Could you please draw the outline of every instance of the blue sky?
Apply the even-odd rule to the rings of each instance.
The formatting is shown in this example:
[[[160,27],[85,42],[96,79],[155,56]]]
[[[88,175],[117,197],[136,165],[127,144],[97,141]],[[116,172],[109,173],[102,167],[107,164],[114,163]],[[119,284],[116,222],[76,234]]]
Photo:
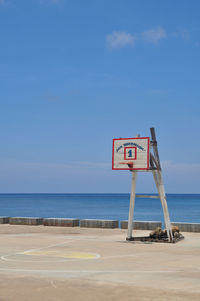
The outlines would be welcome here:
[[[200,106],[200,91],[199,87],[200,69],[200,1],[180,1],[88,0],[0,0],[0,108],[0,136],[1,140],[0,157],[0,192],[130,192],[131,175],[128,171],[111,171],[112,138],[125,137],[134,137],[138,132],[142,136],[149,136],[149,127],[156,127],[159,150],[163,168],[163,173],[167,192],[184,193],[200,193],[199,181],[200,177],[200,124],[199,120]],[[150,192],[155,191],[152,175],[141,173],[138,178],[137,188],[138,192]]]

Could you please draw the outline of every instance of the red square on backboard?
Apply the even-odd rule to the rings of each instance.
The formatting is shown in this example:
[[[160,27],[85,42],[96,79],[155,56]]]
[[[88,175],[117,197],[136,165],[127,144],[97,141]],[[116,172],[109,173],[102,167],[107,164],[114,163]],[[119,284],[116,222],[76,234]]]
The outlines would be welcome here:
[[[124,160],[130,160],[128,161],[132,160],[136,160],[137,158],[137,148],[135,147],[124,147]]]

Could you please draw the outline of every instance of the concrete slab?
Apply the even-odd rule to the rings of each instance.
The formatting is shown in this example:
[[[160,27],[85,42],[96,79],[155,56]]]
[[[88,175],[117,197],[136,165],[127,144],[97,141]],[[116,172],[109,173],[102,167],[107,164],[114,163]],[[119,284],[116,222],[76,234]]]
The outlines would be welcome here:
[[[43,223],[43,219],[38,217],[11,217],[9,218],[9,222],[10,224],[19,225],[41,225]]]
[[[134,221],[133,224],[133,229],[138,230],[154,230],[158,227],[162,227],[162,223],[161,222],[147,221]],[[120,225],[121,229],[128,229],[128,221],[120,221]]]
[[[127,230],[117,229],[94,229],[84,228],[29,226],[2,224],[0,228],[0,301],[11,301],[57,300],[61,301],[68,300],[121,300],[200,300],[200,268],[199,264],[200,244],[200,233],[184,233],[185,239],[176,244],[166,244],[125,242]],[[149,231],[134,230],[134,236],[148,235]]]
[[[111,229],[118,228],[119,226],[119,221],[115,220],[104,220],[88,219],[83,219],[85,220],[80,220],[80,227],[93,228],[106,228]]]
[[[173,222],[172,225],[177,226],[179,227],[180,231],[189,232],[196,232],[200,233],[200,223],[189,223],[177,222]]]
[[[79,226],[79,219],[65,218],[44,218],[43,221],[43,225],[46,226],[56,226],[71,227],[75,227]]]
[[[9,217],[5,216],[0,216],[0,224],[4,224],[9,223]]]

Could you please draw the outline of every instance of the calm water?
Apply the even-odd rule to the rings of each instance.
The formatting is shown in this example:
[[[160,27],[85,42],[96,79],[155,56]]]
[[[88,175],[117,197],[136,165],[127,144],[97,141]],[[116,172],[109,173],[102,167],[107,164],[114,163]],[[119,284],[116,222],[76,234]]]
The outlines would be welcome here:
[[[0,216],[40,217],[60,217],[86,219],[88,218],[101,219],[107,219],[128,220],[129,201],[129,194],[0,194]],[[200,194],[167,194],[167,200],[171,221],[200,223]],[[147,221],[149,220],[156,221],[163,221],[163,215],[161,205],[159,199],[147,199],[137,198],[135,205],[135,220]]]

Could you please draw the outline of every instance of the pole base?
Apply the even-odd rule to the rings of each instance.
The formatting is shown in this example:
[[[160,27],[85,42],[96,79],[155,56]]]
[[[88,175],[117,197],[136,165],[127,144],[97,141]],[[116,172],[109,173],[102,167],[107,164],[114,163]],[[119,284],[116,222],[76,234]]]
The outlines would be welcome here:
[[[148,242],[152,242],[165,243],[176,243],[184,239],[184,236],[183,235],[179,236],[181,237],[173,238],[173,240],[169,241],[168,238],[160,238],[162,239],[152,238],[148,236],[138,237],[136,237],[126,238],[126,241]]]

